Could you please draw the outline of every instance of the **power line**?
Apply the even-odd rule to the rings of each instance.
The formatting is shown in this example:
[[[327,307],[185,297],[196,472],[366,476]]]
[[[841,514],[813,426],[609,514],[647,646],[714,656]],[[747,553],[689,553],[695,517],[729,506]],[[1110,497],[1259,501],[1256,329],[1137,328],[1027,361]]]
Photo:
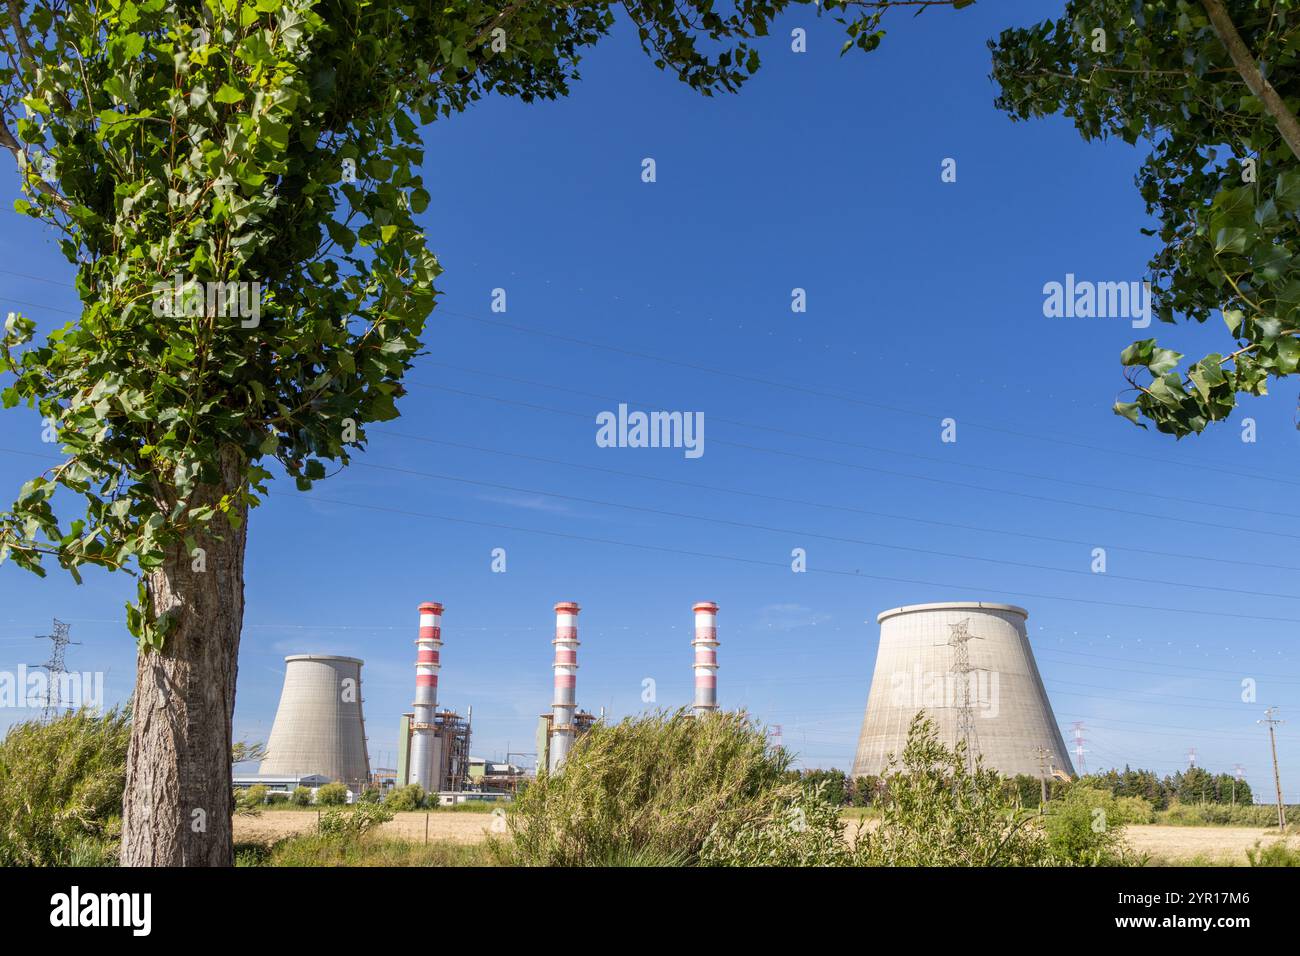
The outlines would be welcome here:
[[[940,557],[984,562],[1028,569],[1147,584],[1187,588],[1200,591],[1206,590],[1300,601],[1300,596],[1275,592],[1262,592],[1217,586],[1113,574],[1096,574],[1086,570],[1054,567],[1010,560],[955,553],[802,530],[769,526],[717,517],[657,509],[644,506],[567,494],[393,466],[358,461],[355,466],[360,467],[545,497],[607,507],[612,507],[660,516],[720,524],[751,530],[874,547]]]
[[[923,418],[932,421],[942,417],[939,413],[927,412],[860,399],[808,387],[715,368],[539,329],[485,318],[440,307],[437,313],[463,319],[492,327],[511,330],[564,342],[644,359],[733,379],[851,403],[893,413]],[[1296,484],[1294,480],[1264,475],[1236,472],[1196,463],[1183,463],[1044,435],[1038,435],[967,420],[967,426],[1033,440],[1075,447],[1098,452],[1151,461],[1175,467],[1192,467],[1242,477],[1277,481],[1286,484]]]
[[[503,450],[399,432],[386,428],[369,430],[368,437],[383,437],[432,444],[592,472],[786,504],[791,504],[938,527],[1088,547],[1104,544],[1108,549],[1165,558],[1192,560],[1272,570],[1300,571],[1300,566],[1268,564],[1232,558],[1155,550],[1128,545],[1071,539],[918,517],[811,500],[772,495],[740,489],[664,477]]]
[[[769,567],[787,569],[786,563],[645,544],[476,520],[427,512],[420,512],[322,497],[313,493],[309,495],[276,495],[287,500],[316,501],[412,517],[419,517],[489,528],[556,537],[588,543],[608,544],[616,546]],[[927,580],[867,574],[854,570],[809,567],[808,572],[883,581],[1028,597],[1104,606],[1187,614],[1228,617],[1238,620],[1257,620],[1300,624],[1300,619],[1149,605],[1126,602],[1103,601],[989,587],[981,585],[960,585]]]
[[[834,465],[855,470],[993,494],[1154,520],[1169,521],[1201,527],[1300,540],[1300,535],[1265,529],[1257,529],[1119,508],[1023,492],[994,488],[957,481],[861,464],[715,438],[712,443],[763,453],[793,458],[806,462]],[[423,385],[422,387],[475,398],[588,420],[590,416],[577,412],[438,385]]]
[[[1200,499],[1185,498],[1157,492],[1150,492],[1025,472],[963,461],[961,468],[1033,480],[1051,482],[1110,493],[1117,493],[1244,512],[1277,518],[1276,511]],[[891,448],[871,445],[714,415],[710,413],[707,417],[713,421],[761,431],[852,448],[895,457],[904,457],[951,467],[952,460]],[[603,401],[654,408],[656,403],[612,396],[442,362],[430,362],[436,366],[535,387],[545,388]],[[405,384],[416,387],[437,389],[442,387],[409,380]]]
[[[688,369],[712,375],[868,407],[894,414],[923,418],[933,422],[943,416],[939,413],[906,408],[797,384],[712,367],[558,333],[439,307],[434,314],[435,319],[445,315],[500,329],[508,330]],[[967,426],[1024,439],[1080,448],[1091,451],[1148,461],[1179,468],[1193,468],[1255,480],[1266,480],[1286,484],[1300,484],[1292,479],[1257,473],[1238,472],[1194,462],[1174,462],[1167,459],[1045,435],[1019,431],[977,421],[965,420]],[[15,299],[9,299],[16,303],[72,315],[82,313]],[[0,270],[8,274],[61,285],[52,280],[7,270]]]

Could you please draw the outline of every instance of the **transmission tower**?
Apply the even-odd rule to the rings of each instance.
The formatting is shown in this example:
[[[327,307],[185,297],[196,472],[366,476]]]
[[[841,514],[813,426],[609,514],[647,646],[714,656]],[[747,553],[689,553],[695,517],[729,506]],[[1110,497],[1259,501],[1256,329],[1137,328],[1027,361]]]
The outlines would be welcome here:
[[[1232,801],[1232,805],[1235,806],[1236,785],[1244,777],[1245,769],[1239,762],[1233,765],[1233,778]]]
[[[67,646],[80,642],[71,642],[69,638],[70,625],[55,618],[53,622],[53,634],[37,635],[35,639],[52,641],[51,656],[44,664],[36,665],[45,669],[48,675],[48,680],[41,721],[48,722],[58,715],[61,704],[59,691],[62,675],[66,673],[65,654]]]
[[[967,770],[973,774],[979,747],[972,701],[970,675],[979,669],[970,667],[968,643],[970,639],[979,639],[968,631],[970,619],[966,618],[952,625],[948,645],[954,648],[954,656],[951,671],[956,674],[960,690],[958,705],[958,718],[956,730],[956,740],[965,743]]]
[[[1197,752],[1195,747],[1190,747],[1187,754],[1188,764],[1188,769],[1191,770],[1196,768]]]
[[[1079,776],[1083,776],[1087,774],[1085,755],[1086,751],[1083,745],[1087,742],[1084,736],[1085,726],[1083,721],[1077,721],[1072,724],[1075,746],[1074,751],[1076,766]]]
[[[778,724],[770,725],[767,733],[771,746],[776,750],[781,750],[783,746],[783,732],[782,725]]]

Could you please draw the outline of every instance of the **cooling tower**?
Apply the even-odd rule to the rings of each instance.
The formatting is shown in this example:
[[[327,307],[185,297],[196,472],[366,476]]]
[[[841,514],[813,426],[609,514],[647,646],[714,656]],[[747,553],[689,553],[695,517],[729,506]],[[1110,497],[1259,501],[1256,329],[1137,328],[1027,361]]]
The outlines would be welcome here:
[[[950,746],[966,739],[969,752],[981,755],[984,766],[1009,776],[1023,773],[1036,777],[1058,771],[1073,772],[1025,631],[1028,611],[1011,605],[976,602],[954,602],[905,606],[879,613],[880,645],[852,772],[854,777],[883,775],[891,752],[901,757],[912,717],[921,709],[934,721],[941,741]]]
[[[267,746],[267,755],[259,769],[259,774],[284,777],[318,774],[358,790],[368,781],[370,775],[362,709],[360,670],[364,661],[349,657],[305,654],[285,657],[286,671],[280,703]]]

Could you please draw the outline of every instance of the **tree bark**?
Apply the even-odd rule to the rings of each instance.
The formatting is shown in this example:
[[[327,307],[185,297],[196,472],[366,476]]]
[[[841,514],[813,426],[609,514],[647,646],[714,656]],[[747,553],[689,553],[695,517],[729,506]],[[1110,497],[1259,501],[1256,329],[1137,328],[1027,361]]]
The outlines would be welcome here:
[[[247,509],[242,503],[230,510],[240,519],[237,530],[216,517],[210,533],[199,534],[196,544],[203,549],[203,570],[195,570],[195,557],[181,544],[169,550],[164,565],[149,576],[150,601],[155,618],[171,611],[177,618],[160,651],[144,650],[138,655],[124,805],[120,861],[125,866],[233,866],[231,743],[238,653],[243,613],[243,579]],[[242,461],[232,448],[222,452],[220,485],[201,486],[190,499],[193,504],[212,504],[226,494],[238,494],[244,487]]]
[[[1216,33],[1227,50],[1238,72],[1254,95],[1261,101],[1266,111],[1273,119],[1284,140],[1296,156],[1300,159],[1300,123],[1277,91],[1262,74],[1249,49],[1239,34],[1221,0],[1201,0]]]

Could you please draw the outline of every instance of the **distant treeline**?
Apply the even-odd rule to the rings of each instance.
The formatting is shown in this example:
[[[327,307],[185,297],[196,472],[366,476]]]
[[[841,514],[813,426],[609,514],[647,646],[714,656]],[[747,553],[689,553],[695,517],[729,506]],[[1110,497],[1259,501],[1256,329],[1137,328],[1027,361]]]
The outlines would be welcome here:
[[[1113,770],[1079,777],[1079,783],[1109,792],[1116,797],[1142,797],[1158,812],[1176,806],[1211,805],[1248,806],[1254,803],[1254,796],[1248,783],[1227,773],[1215,774],[1198,766],[1162,778],[1152,771],[1127,767],[1123,771]],[[875,777],[850,778],[848,774],[836,769],[800,771],[800,777],[809,787],[821,784],[824,798],[833,805],[865,807],[872,806],[883,789],[882,779]],[[1041,803],[1042,783],[1038,777],[1023,774],[1003,780],[1009,800],[1017,797],[1023,807],[1036,807]],[[1048,781],[1048,800],[1059,798],[1070,784],[1055,778]]]

